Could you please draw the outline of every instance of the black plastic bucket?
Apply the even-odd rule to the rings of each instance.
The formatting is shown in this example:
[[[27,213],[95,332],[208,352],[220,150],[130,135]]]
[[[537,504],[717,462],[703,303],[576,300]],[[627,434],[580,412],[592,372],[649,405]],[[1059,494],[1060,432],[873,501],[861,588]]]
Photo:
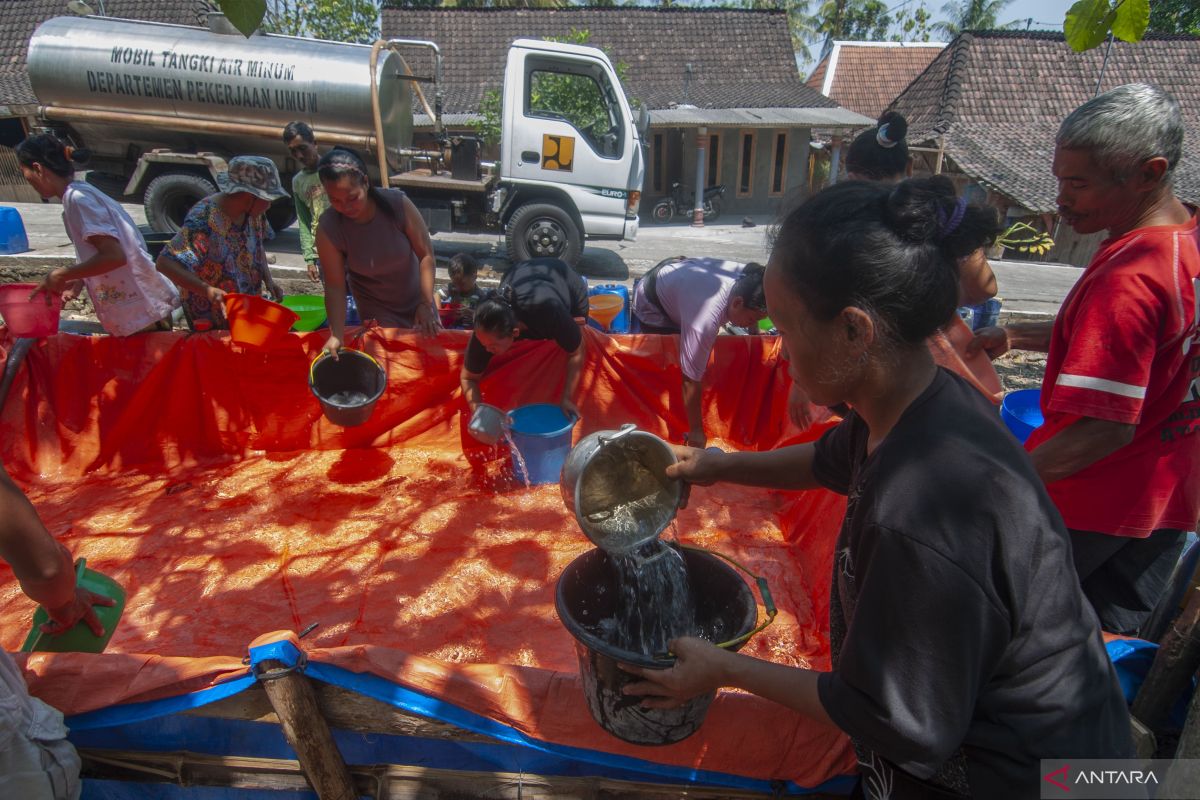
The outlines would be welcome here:
[[[575,639],[585,697],[592,716],[602,728],[624,741],[640,745],[663,745],[678,742],[695,732],[701,725],[716,692],[701,695],[674,709],[652,709],[641,707],[641,697],[623,695],[622,687],[639,679],[619,669],[619,662],[656,669],[670,668],[674,659],[660,659],[615,647],[589,631],[585,624],[614,616],[618,575],[607,553],[597,548],[576,558],[563,572],[557,584],[556,607],[559,618]],[[755,629],[758,611],[752,592],[739,573],[715,555],[690,549],[681,549],[689,574],[689,580],[698,626],[719,643],[745,636]],[[728,649],[740,649],[741,643]]]
[[[341,349],[336,360],[327,353],[323,353],[314,360],[310,368],[309,386],[320,403],[325,416],[331,422],[342,427],[353,427],[365,423],[370,417],[376,403],[386,387],[386,373],[374,358],[357,350]],[[336,396],[348,392],[361,396],[351,401],[346,401]]]

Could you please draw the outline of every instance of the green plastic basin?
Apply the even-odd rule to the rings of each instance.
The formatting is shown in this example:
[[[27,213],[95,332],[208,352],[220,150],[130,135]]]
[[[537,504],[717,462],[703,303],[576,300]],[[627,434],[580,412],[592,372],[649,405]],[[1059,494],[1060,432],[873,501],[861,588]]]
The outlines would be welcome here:
[[[76,563],[76,580],[77,586],[114,600],[114,606],[93,606],[104,629],[104,636],[96,637],[82,620],[68,631],[57,635],[43,633],[40,626],[50,621],[48,613],[40,605],[34,615],[32,628],[21,649],[24,652],[79,652],[98,653],[103,652],[113,634],[125,607],[126,595],[124,589],[112,579],[102,574],[86,568],[86,560],[81,558]]]
[[[299,315],[299,320],[291,326],[293,331],[306,332],[316,330],[325,322],[327,315],[323,296],[315,295],[292,295],[283,297],[282,304]]]

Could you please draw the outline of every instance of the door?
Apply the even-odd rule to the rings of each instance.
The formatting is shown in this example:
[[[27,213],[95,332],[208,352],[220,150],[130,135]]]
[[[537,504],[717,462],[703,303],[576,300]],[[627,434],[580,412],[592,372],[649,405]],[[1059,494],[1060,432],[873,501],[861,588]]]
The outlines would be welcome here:
[[[575,203],[588,233],[620,234],[624,226],[627,199],[632,179],[641,180],[641,169],[632,169],[638,140],[624,94],[607,58],[597,49],[557,43],[520,41],[510,50],[505,79],[502,151],[503,178],[520,183],[551,184],[563,190]]]

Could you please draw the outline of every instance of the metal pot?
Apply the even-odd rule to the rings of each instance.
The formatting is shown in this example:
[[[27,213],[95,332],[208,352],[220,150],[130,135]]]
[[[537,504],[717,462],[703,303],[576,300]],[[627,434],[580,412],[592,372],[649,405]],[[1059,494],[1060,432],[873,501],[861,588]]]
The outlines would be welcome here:
[[[493,446],[497,444],[504,434],[508,424],[508,416],[501,409],[488,404],[480,403],[475,409],[468,425],[468,432],[476,439],[486,445]]]
[[[643,545],[655,540],[674,518],[682,497],[683,482],[666,476],[665,469],[677,460],[671,446],[658,437],[626,423],[619,431],[599,431],[582,438],[569,453],[560,475],[560,486],[564,504],[573,513],[586,536],[601,549],[611,553],[631,553]]]

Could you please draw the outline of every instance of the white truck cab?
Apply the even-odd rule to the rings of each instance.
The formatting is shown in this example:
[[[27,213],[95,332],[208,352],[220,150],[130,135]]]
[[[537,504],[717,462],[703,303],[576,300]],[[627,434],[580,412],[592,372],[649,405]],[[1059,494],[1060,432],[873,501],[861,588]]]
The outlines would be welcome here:
[[[644,167],[641,135],[610,59],[597,48],[554,42],[524,39],[515,41],[509,50],[504,80],[500,183],[504,192],[501,216],[504,221],[510,257],[516,260],[541,256],[560,256],[572,264],[579,258],[583,239],[635,239]]]

